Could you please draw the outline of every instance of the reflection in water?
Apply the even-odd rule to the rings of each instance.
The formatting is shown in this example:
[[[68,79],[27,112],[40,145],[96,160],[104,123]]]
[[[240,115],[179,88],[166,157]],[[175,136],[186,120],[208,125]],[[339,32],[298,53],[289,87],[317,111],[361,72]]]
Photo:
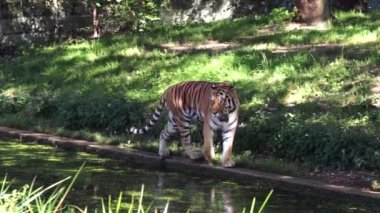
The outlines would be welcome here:
[[[97,197],[100,185],[97,179],[98,178],[94,178],[94,174],[92,173],[88,176],[90,176],[87,180],[83,185],[83,187],[84,191],[93,197]]]
[[[189,210],[193,212],[242,212],[243,208],[249,210],[253,197],[257,198],[256,206],[260,206],[267,194],[273,187],[261,183],[241,184],[228,181],[184,175],[176,173],[167,173],[159,171],[131,168],[118,161],[102,158],[97,156],[79,152],[55,152],[53,148],[35,145],[22,145],[12,142],[2,142],[0,148],[0,175],[4,176],[7,172],[9,179],[16,178],[20,185],[32,182],[33,176],[37,176],[36,186],[47,185],[74,174],[84,160],[88,162],[76,182],[73,189],[70,193],[67,202],[80,207],[88,206],[88,212],[94,212],[93,209],[101,206],[100,198],[108,199],[108,194],[116,199],[121,191],[124,196],[123,202],[130,203],[132,194],[139,195],[143,183],[145,187],[143,204],[147,206],[153,201],[152,210],[163,211],[168,200],[170,201],[169,212],[185,212]],[[333,199],[313,196],[302,196],[274,188],[274,193],[265,209],[266,212],[345,212],[355,210],[363,212],[378,212],[378,206],[366,203],[354,203],[338,201]]]
[[[136,170],[130,169],[126,172],[121,171],[115,172],[120,168],[107,167],[110,171],[114,172],[112,176],[94,173],[88,181],[92,187],[92,196],[100,196],[104,198],[111,194],[113,198],[117,197],[119,192],[123,191],[125,195],[131,195],[134,191],[136,200],[140,196],[136,196],[140,191],[142,183],[145,187],[143,203],[147,206],[152,203],[152,211],[162,212],[169,200],[169,212],[218,212],[230,213],[246,211],[250,209],[253,197],[257,197],[256,204],[259,207],[272,187],[266,185],[261,183],[241,184],[219,180],[187,176],[175,173],[168,173],[157,171]],[[274,193],[265,209],[265,212],[339,212],[346,212],[350,209],[359,209],[363,212],[373,212],[369,210],[374,207],[336,201],[319,197],[307,196],[301,196],[275,189]],[[130,203],[131,196],[125,198],[125,202]],[[95,206],[99,206],[98,202]]]
[[[222,204],[223,208],[223,212],[228,213],[232,213],[234,212],[233,201],[231,193],[228,189],[217,189],[216,187],[212,187],[210,193],[210,197],[211,205],[212,209],[217,209],[217,201],[221,199]],[[217,195],[219,194],[220,196]]]
[[[199,178],[191,179],[187,179],[182,181],[169,176],[171,175],[167,173],[158,172],[156,178],[157,176],[157,181],[155,191],[156,197],[168,197],[169,194],[174,191],[172,188],[173,186],[179,188],[177,195],[179,195],[182,197],[172,197],[170,209],[173,210],[180,210],[185,211],[189,210],[192,212],[220,212],[231,213],[235,212],[234,207],[231,191],[227,188],[222,187],[217,185],[212,181],[207,181],[204,184]],[[160,208],[163,208],[166,203],[162,203]],[[183,184],[183,185],[176,183],[174,182],[179,182]]]
[[[204,178],[183,176],[177,174],[157,172],[156,175],[157,180],[154,192],[156,197],[164,197],[170,199],[170,210],[177,212],[182,212],[190,210],[192,212],[221,212],[228,213],[241,212],[244,208],[249,209],[251,203],[253,192],[257,192],[261,185],[252,185],[244,186],[231,182],[225,182],[218,180],[209,180]],[[166,199],[165,202],[155,202],[155,205],[158,209],[163,210],[166,204]]]
[[[233,213],[234,211],[233,205],[233,201],[231,197],[231,193],[227,190],[221,190],[222,199],[224,204],[223,203],[224,211],[224,212],[229,213]]]

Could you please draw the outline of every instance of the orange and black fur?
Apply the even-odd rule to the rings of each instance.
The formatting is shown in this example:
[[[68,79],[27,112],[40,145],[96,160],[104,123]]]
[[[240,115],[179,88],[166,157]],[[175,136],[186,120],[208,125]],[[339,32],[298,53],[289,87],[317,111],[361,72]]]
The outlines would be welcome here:
[[[160,136],[159,155],[164,159],[169,153],[167,147],[167,143],[171,137],[177,132],[180,134],[182,147],[187,155],[192,159],[204,157],[208,162],[215,156],[213,142],[214,131],[218,129],[222,130],[223,147],[222,164],[225,167],[233,167],[235,164],[232,159],[232,151],[234,138],[238,122],[239,101],[234,86],[227,82],[217,83],[201,81],[187,81],[172,86],[167,89],[162,96],[159,106],[155,110],[151,119],[147,125],[140,129],[132,127],[129,131],[134,134],[143,134],[156,124],[164,107],[168,108],[168,121]],[[193,151],[190,139],[190,120],[197,120],[203,122],[203,139],[204,143],[202,149],[203,156],[199,153]]]

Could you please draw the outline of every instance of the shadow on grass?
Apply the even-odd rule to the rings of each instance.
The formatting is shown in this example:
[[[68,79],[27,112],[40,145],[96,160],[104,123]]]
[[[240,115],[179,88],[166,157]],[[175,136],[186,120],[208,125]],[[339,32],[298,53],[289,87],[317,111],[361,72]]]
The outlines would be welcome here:
[[[378,110],[371,105],[372,98],[371,85],[377,75],[380,62],[378,50],[379,44],[378,39],[372,40],[373,19],[366,16],[361,18],[353,18],[343,23],[342,19],[333,22],[334,27],[326,31],[282,31],[264,35],[254,35],[264,23],[254,18],[237,20],[232,22],[225,21],[214,24],[195,25],[173,28],[163,28],[154,36],[147,34],[140,36],[117,36],[105,38],[98,41],[82,41],[72,45],[61,45],[31,49],[21,56],[6,64],[0,73],[1,97],[11,102],[10,106],[18,106],[12,112],[28,117],[32,120],[39,118],[51,121],[56,126],[73,130],[86,129],[114,134],[123,134],[126,127],[142,125],[150,116],[151,110],[158,101],[162,91],[174,82],[195,78],[214,81],[226,78],[236,83],[242,103],[241,122],[236,140],[236,152],[248,150],[258,153],[265,153],[289,160],[294,160],[332,166],[380,169],[378,148],[379,118]],[[171,52],[160,47],[163,42],[173,41],[178,43],[204,41],[210,39],[221,41],[241,41],[239,45],[217,51],[207,50],[184,52]],[[252,47],[264,43],[274,43],[276,48],[256,49]],[[358,44],[354,41],[362,36],[369,39]],[[152,135],[157,135],[164,124],[160,124]],[[279,47],[279,45],[292,45],[289,47]],[[0,104],[0,109],[8,107]]]

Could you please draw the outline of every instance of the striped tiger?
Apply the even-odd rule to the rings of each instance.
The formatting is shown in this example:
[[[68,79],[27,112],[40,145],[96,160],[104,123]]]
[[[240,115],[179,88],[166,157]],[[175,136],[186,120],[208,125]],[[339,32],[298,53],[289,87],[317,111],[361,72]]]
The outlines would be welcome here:
[[[222,157],[222,165],[225,167],[233,167],[235,164],[232,158],[232,151],[234,138],[238,122],[239,101],[234,86],[228,82],[217,83],[202,81],[186,81],[169,87],[164,93],[161,98],[159,106],[155,110],[150,120],[143,128],[139,129],[134,127],[130,128],[130,133],[135,134],[143,134],[153,127],[159,119],[165,106],[168,111],[168,120],[165,127],[160,134],[159,145],[159,154],[161,158],[167,157],[169,153],[167,145],[170,138],[178,131],[181,138],[181,145],[188,157],[193,160],[203,158],[210,162],[215,155],[213,143],[214,130],[222,129],[223,150]],[[203,140],[202,153],[193,151],[190,139],[190,123],[193,119],[203,122]]]

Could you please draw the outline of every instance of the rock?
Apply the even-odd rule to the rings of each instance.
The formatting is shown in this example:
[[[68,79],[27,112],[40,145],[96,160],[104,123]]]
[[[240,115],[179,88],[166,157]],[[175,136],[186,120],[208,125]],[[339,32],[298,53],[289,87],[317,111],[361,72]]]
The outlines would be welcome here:
[[[380,191],[380,180],[374,180],[373,182],[372,180],[371,186],[371,190],[376,191]]]

